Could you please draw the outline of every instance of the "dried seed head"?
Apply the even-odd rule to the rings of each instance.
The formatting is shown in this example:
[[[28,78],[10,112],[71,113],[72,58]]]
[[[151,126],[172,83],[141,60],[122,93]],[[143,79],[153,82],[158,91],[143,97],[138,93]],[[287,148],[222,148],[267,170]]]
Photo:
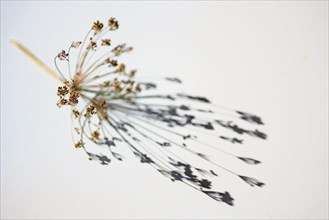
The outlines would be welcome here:
[[[112,60],[109,58],[108,58],[104,60],[104,63],[107,64],[112,64],[109,66],[113,66],[114,67],[118,65],[117,61],[116,60]]]
[[[96,110],[95,106],[91,105],[88,107],[87,106],[86,113],[83,115],[86,117],[90,117],[95,114],[97,113]]]
[[[80,116],[80,112],[76,109],[72,109],[72,112],[75,118],[75,119],[79,117]]]
[[[73,41],[71,45],[72,48],[78,48],[81,44],[83,42],[79,41]]]
[[[129,77],[134,77],[137,71],[138,70],[131,70],[129,73]]]
[[[110,30],[114,30],[118,29],[119,25],[117,20],[115,18],[111,17],[108,21],[108,24],[110,28]]]
[[[136,88],[135,86],[135,91],[136,93],[140,93],[142,90],[140,84],[137,84]]]
[[[102,41],[101,45],[104,46],[110,46],[111,44],[110,43],[110,39],[102,39]]]
[[[121,83],[115,78],[113,82],[112,81],[112,85],[114,88],[115,92],[120,92],[122,90],[120,85]]]
[[[117,60],[111,60],[110,62],[113,67],[116,67],[118,65]]]
[[[103,27],[103,23],[99,22],[99,20],[97,20],[97,21],[93,23],[92,28],[96,33],[101,31]]]
[[[66,53],[65,50],[63,50],[59,53],[58,53],[57,57],[61,60],[63,60],[67,59],[67,56],[70,55]]]
[[[90,42],[87,48],[88,49],[92,49],[94,52],[95,48],[96,50],[97,44],[96,42],[91,39],[93,38],[90,38]]]
[[[121,44],[119,45],[118,45],[112,49],[112,53],[113,52],[115,56],[120,56],[122,53],[129,52],[134,48],[130,47],[126,47],[126,44]]]
[[[75,144],[75,148],[82,148],[84,146],[84,142],[81,140],[80,140],[76,143]]]
[[[57,94],[57,96],[62,97],[63,97],[67,94],[69,93],[68,87],[66,86],[62,86],[64,87],[58,87]]]
[[[91,134],[92,139],[95,140],[99,140],[100,133],[97,131],[93,131]]]
[[[58,108],[59,107],[63,107],[61,106],[66,105],[68,104],[68,100],[63,98],[60,98],[57,103]]]
[[[120,64],[116,70],[114,71],[117,73],[124,73],[125,71],[125,65],[124,64]]]
[[[104,81],[102,85],[102,87],[109,87],[110,85],[110,81]]]
[[[72,89],[70,92],[69,97],[69,103],[72,105],[74,105],[78,104],[79,92]]]

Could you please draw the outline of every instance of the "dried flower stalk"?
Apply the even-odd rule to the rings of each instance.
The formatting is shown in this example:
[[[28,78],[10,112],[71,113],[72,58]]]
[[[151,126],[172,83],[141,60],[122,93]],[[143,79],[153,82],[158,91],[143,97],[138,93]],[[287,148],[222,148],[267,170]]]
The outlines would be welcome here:
[[[111,157],[121,161],[124,157],[113,149],[119,145],[128,147],[141,162],[149,164],[164,176],[172,180],[181,182],[201,192],[218,201],[224,202],[229,205],[233,205],[233,199],[228,191],[222,192],[212,191],[213,185],[211,179],[216,178],[219,171],[228,173],[252,186],[263,186],[264,184],[256,179],[242,175],[221,165],[217,160],[211,158],[204,152],[221,154],[233,158],[250,165],[258,165],[261,161],[246,157],[239,156],[222,149],[223,142],[234,144],[243,144],[243,139],[230,136],[219,135],[215,133],[217,128],[222,128],[235,135],[246,135],[266,140],[267,135],[259,130],[246,129],[232,121],[220,119],[225,115],[216,111],[219,107],[212,104],[208,98],[179,93],[160,94],[152,92],[158,85],[153,82],[147,82],[137,77],[135,69],[129,71],[124,63],[120,63],[119,58],[122,54],[132,51],[132,47],[122,44],[112,47],[112,39],[106,35],[119,28],[119,22],[114,18],[110,18],[106,26],[99,21],[93,23],[84,40],[73,41],[67,50],[61,50],[54,58],[55,66],[58,72],[54,72],[17,41],[12,40],[13,44],[21,50],[47,73],[62,83],[56,91],[59,98],[57,103],[58,107],[67,106],[72,107],[72,118],[75,137],[74,147],[84,150],[90,160],[98,161],[103,165],[108,165],[111,161]],[[230,117],[242,122],[251,123],[258,126],[263,124],[261,118],[255,115],[231,109],[221,108]],[[221,143],[214,145],[210,144],[201,138],[202,132]],[[181,79],[166,77],[164,81],[170,83],[178,84],[182,83]],[[100,56],[98,51],[104,49],[108,51]],[[59,65],[67,62],[65,70]],[[74,54],[76,53],[76,62],[72,63]],[[105,146],[105,152],[103,148],[95,148],[95,146]],[[201,166],[195,159],[206,164]],[[190,158],[195,158],[190,162],[186,161]]]

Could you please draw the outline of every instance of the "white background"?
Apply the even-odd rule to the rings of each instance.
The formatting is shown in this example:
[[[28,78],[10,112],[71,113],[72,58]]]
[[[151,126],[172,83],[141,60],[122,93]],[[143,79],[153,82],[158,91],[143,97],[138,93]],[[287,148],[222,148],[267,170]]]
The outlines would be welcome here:
[[[191,219],[198,218],[257,218],[266,219],[289,218],[328,218],[328,5],[327,1],[230,2],[224,1],[194,2],[10,2],[1,1],[1,219],[32,218],[181,218]],[[54,81],[9,43],[10,38],[16,38],[33,51],[51,67],[55,53],[69,45],[71,41],[82,38],[94,20],[106,21],[111,15],[120,21],[120,30],[113,34],[114,42],[125,42],[136,48],[126,59],[129,66],[138,68],[139,72],[148,75],[177,75],[184,80],[184,90],[210,97],[215,103],[261,115],[266,124],[264,128],[269,135],[268,141],[258,142],[258,146],[249,152],[247,147],[242,153],[248,153],[263,161],[262,165],[247,170],[268,184],[263,188],[255,189],[232,180],[237,200],[234,207],[219,203],[178,183],[173,183],[157,174],[149,166],[140,164],[136,159],[104,166],[88,161],[83,153],[73,148],[70,133],[69,110],[56,108],[56,90],[58,83]]]

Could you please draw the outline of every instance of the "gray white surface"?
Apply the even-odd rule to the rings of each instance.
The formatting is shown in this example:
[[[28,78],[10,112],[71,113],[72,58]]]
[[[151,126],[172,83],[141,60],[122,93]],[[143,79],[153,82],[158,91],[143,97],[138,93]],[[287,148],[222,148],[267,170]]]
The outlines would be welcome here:
[[[1,219],[30,218],[187,218],[252,218],[271,219],[284,218],[323,219],[328,218],[328,7],[328,1],[254,2],[92,2],[19,2],[1,1]],[[211,97],[214,103],[259,114],[267,125],[263,128],[269,135],[268,141],[255,143],[258,147],[244,148],[240,153],[251,155],[263,161],[261,166],[246,169],[252,176],[256,176],[267,184],[264,188],[256,189],[232,181],[237,201],[234,207],[218,203],[178,183],[173,183],[157,174],[152,168],[133,159],[105,166],[88,161],[83,153],[73,148],[70,133],[69,110],[56,108],[56,90],[58,83],[54,81],[9,43],[10,38],[16,38],[33,51],[50,66],[56,53],[70,44],[71,40],[81,39],[94,20],[105,20],[112,16],[120,21],[120,29],[112,36],[116,43],[126,42],[136,49],[124,58],[130,67],[135,67],[144,75],[177,75],[184,80],[184,90]],[[229,177],[223,176],[229,183]]]

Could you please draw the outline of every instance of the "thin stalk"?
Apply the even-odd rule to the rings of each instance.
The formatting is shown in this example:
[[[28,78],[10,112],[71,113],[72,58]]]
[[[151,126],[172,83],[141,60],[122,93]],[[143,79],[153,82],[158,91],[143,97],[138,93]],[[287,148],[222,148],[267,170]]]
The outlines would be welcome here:
[[[57,80],[61,82],[63,82],[63,80],[59,77],[57,73],[56,73],[50,68],[45,64],[30,51],[25,47],[17,41],[15,39],[11,39],[11,43],[20,50],[35,63],[40,67],[49,75]]]

